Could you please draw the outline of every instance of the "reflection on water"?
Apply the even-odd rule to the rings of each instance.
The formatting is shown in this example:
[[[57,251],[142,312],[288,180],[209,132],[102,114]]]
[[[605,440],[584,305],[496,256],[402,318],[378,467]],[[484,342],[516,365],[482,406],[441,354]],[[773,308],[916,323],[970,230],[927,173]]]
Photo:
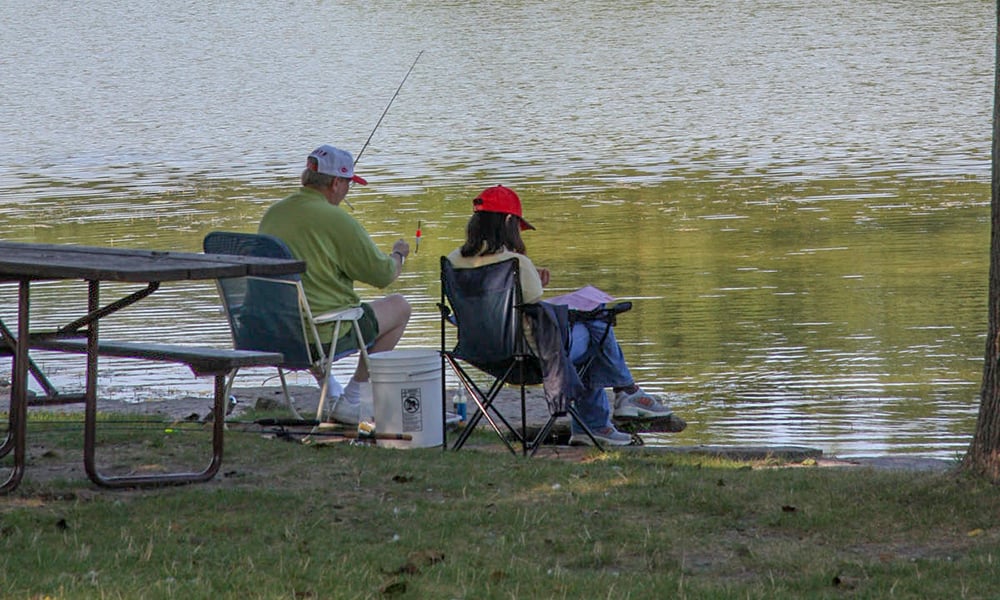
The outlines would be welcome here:
[[[796,186],[797,196],[779,184],[686,179],[656,186],[590,193],[586,207],[575,197],[532,186],[521,187],[527,213],[539,230],[525,234],[531,256],[554,271],[552,294],[592,283],[636,305],[619,323],[619,334],[636,376],[647,388],[664,393],[691,424],[685,433],[668,437],[663,443],[759,443],[812,445],[844,455],[875,452],[906,452],[950,456],[963,449],[973,428],[983,345],[987,222],[986,183],[936,182],[930,190],[923,180],[858,180],[859,198],[830,199],[846,182]],[[459,243],[469,208],[468,189],[435,188],[435,192],[387,201],[372,190],[355,196],[356,213],[384,248],[400,235],[412,236],[419,219],[424,229],[420,252],[407,262],[405,275],[391,289],[406,294],[416,309],[403,343],[409,347],[437,347],[437,259]],[[161,339],[225,345],[229,337],[210,281],[196,285],[166,284],[153,297],[103,322],[103,335],[129,339]],[[194,250],[211,229],[252,230],[264,207],[282,192],[272,189],[226,218],[229,198],[220,187],[217,197],[189,201],[190,210],[134,222],[129,233],[146,246]],[[106,360],[104,391],[135,399],[208,387],[208,382],[194,383],[186,369]],[[35,286],[34,322],[53,325],[67,320],[67,311],[86,304],[83,284],[58,282]],[[44,361],[57,367],[56,379],[81,387],[81,362],[53,355]],[[49,237],[56,227],[33,239],[101,243],[100,239]],[[107,301],[133,287],[107,285],[101,296]],[[15,289],[0,285],[7,320]],[[246,381],[260,381],[272,373],[254,370]],[[349,360],[337,367],[342,376],[352,369]],[[724,194],[728,202],[704,201]],[[204,213],[218,216],[202,224]]]
[[[974,1],[873,3],[856,0],[706,3],[513,2],[499,10],[481,3],[246,3],[225,8],[164,2],[114,3],[100,0],[76,7],[17,1],[0,6],[8,32],[0,63],[19,65],[6,74],[0,117],[0,238],[197,251],[206,232],[216,229],[251,231],[268,204],[293,189],[304,153],[324,141],[359,149],[417,52],[426,51],[358,166],[373,185],[352,192],[357,214],[384,248],[422,223],[423,242],[393,290],[406,294],[416,309],[404,346],[437,346],[437,257],[459,244],[472,195],[501,181],[520,190],[536,231],[526,237],[532,257],[555,272],[552,294],[590,283],[636,303],[618,327],[636,376],[647,387],[666,394],[691,425],[662,443],[809,444],[837,454],[904,453],[949,456],[964,450],[973,429],[984,342],[988,229],[988,174],[994,13],[988,3]],[[108,336],[225,345],[229,337],[210,281],[193,285],[170,285],[101,325]],[[106,359],[101,393],[137,399],[209,388],[183,368]],[[56,325],[85,303],[83,284],[55,282],[34,286],[34,322]],[[75,357],[39,355],[58,383],[81,387],[82,362]],[[0,284],[0,318],[12,322],[13,286]],[[334,58],[315,52],[333,38],[342,52]],[[366,19],[323,18],[363,11]],[[246,381],[258,382],[271,373],[253,370]],[[129,286],[105,288],[106,301]],[[503,53],[488,44],[505,38]]]

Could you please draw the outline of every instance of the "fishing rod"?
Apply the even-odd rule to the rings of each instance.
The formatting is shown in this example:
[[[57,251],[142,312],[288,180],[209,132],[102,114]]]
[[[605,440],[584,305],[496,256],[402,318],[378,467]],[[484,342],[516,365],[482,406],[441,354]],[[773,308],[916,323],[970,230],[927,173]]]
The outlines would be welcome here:
[[[374,134],[380,125],[383,119],[386,115],[393,102],[396,98],[424,51],[422,49],[418,54],[402,80],[397,89],[385,108],[363,146],[354,161],[355,167],[369,144]]]
[[[375,133],[386,115],[393,102],[399,93],[416,64],[420,58],[424,51],[422,49],[418,54],[382,113],[361,149],[355,158],[353,164],[356,166]],[[345,197],[344,202],[353,210],[351,203]]]

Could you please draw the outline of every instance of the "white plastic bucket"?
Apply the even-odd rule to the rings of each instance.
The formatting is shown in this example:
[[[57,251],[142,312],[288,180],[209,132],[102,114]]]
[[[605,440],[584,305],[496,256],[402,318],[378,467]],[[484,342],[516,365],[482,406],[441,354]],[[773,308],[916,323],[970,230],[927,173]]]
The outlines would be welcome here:
[[[443,408],[440,355],[436,350],[418,349],[405,349],[370,354],[370,378],[372,385],[376,430],[377,434],[409,434],[412,440],[393,440],[379,439],[377,445],[398,448],[439,447],[443,442],[442,412]]]

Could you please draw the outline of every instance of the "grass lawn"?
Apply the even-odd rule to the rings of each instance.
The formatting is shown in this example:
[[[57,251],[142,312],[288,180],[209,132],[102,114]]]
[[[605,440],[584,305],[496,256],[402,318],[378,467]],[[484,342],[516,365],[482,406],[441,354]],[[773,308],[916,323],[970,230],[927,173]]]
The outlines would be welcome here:
[[[222,471],[210,483],[144,490],[96,489],[83,474],[79,417],[54,415],[31,420],[29,463],[22,486],[0,500],[0,589],[6,598],[996,598],[1000,587],[1000,488],[956,474],[729,461],[701,456],[631,449],[601,454],[593,450],[564,448],[533,459],[509,456],[493,435],[477,434],[463,452],[356,447],[347,443],[305,444],[266,434],[257,426],[230,425]],[[124,421],[102,424],[99,460],[111,472],[202,466],[207,461],[209,437],[202,424]]]

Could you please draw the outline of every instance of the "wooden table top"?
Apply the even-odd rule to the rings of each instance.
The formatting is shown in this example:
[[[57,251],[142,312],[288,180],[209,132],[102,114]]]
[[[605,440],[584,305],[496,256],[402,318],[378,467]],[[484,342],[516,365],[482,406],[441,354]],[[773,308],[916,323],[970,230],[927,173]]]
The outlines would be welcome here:
[[[40,244],[0,241],[0,280],[44,279],[82,279],[92,281],[142,282],[211,279],[252,275],[269,276],[304,272],[304,261],[231,255],[82,246],[55,244]]]

